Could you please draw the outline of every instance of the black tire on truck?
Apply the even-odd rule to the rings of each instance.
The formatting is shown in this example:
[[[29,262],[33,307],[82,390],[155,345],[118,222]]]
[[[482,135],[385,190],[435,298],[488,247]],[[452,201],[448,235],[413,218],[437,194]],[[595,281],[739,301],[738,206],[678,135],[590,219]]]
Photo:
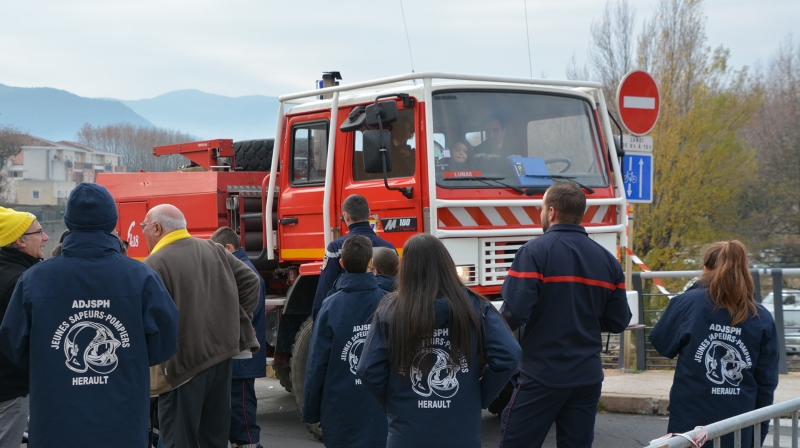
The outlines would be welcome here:
[[[279,380],[280,384],[287,392],[292,393],[291,372],[291,368],[288,364],[287,366],[278,367],[274,367],[275,375],[278,380]]]
[[[259,139],[255,140],[238,141],[234,143],[234,154],[236,166],[246,171],[270,171],[271,167],[274,139]]]
[[[295,337],[295,341],[292,348],[291,369],[291,385],[297,406],[298,410],[302,413],[302,409],[304,394],[305,375],[308,355],[310,348],[313,321],[310,315],[301,325]],[[322,440],[322,429],[320,424],[310,424],[306,423],[306,427],[317,439]]]

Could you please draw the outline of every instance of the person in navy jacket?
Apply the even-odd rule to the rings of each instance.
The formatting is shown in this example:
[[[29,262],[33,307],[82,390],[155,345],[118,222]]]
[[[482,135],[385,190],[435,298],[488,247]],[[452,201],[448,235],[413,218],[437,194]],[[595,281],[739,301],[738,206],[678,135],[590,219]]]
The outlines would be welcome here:
[[[233,448],[239,447],[246,448],[260,448],[260,426],[256,423],[257,411],[257,400],[254,384],[255,378],[261,378],[266,376],[266,328],[265,303],[266,285],[263,278],[249,259],[247,253],[240,245],[240,237],[231,227],[221,227],[211,236],[211,240],[223,246],[238,259],[244,263],[259,276],[260,288],[258,303],[254,312],[252,322],[260,348],[250,359],[232,359],[231,411],[231,422],[229,440]]]
[[[389,429],[387,447],[481,447],[481,409],[486,408],[497,396],[517,368],[522,350],[501,316],[485,298],[466,289],[457,277],[454,263],[441,241],[428,234],[418,234],[408,240],[404,247],[404,258],[399,270],[397,291],[386,296],[376,312],[356,372],[362,383],[386,412]]]
[[[771,314],[754,300],[754,283],[748,268],[746,248],[738,240],[711,244],[704,254],[704,273],[699,282],[684,293],[673,298],[650,334],[650,341],[660,354],[669,358],[678,357],[670,398],[668,432],[681,433],[690,431],[697,426],[705,425],[773,404],[774,392],[778,383],[779,337]],[[742,429],[742,447],[753,447],[753,427]],[[769,420],[761,424],[761,443],[765,440],[769,426]],[[722,437],[722,446],[733,446],[733,433]]]
[[[318,283],[312,307],[312,318],[315,320],[323,301],[331,290],[335,281],[344,271],[339,262],[343,243],[349,238],[355,235],[361,235],[370,239],[373,247],[385,247],[395,250],[394,245],[376,235],[369,224],[370,209],[366,199],[360,195],[354,194],[347,197],[342,205],[342,220],[348,225],[349,233],[329,243],[323,261],[322,270]]]
[[[387,421],[378,404],[361,385],[355,373],[361,358],[365,339],[370,327],[370,319],[386,291],[379,288],[374,275],[366,271],[372,257],[372,243],[365,236],[354,236],[344,242],[340,261],[346,272],[338,279],[339,291],[325,299],[314,325],[306,372],[302,418],[307,423],[322,423],[324,445],[329,448],[385,447],[387,435]]]
[[[586,197],[575,183],[561,182],[550,186],[544,195],[541,215],[544,234],[524,244],[516,254],[501,290],[504,302],[501,312],[513,330],[525,325],[521,338],[523,353],[519,374],[513,379],[514,392],[501,417],[501,447],[540,447],[555,421],[559,446],[590,447],[593,441],[595,417],[603,379],[600,352],[602,348],[601,332],[608,331],[618,333],[625,329],[631,318],[621,265],[610,252],[591,239],[580,225],[586,206]]]
[[[119,239],[111,233],[117,225],[117,209],[113,198],[104,187],[82,182],[70,193],[64,218],[69,234],[64,241],[61,255],[33,266],[22,275],[15,289],[5,318],[0,326],[0,348],[14,363],[30,371],[30,427],[29,446],[56,447],[106,446],[140,448],[147,445],[150,385],[149,368],[172,357],[177,351],[178,312],[160,277],[145,264],[121,255]]]

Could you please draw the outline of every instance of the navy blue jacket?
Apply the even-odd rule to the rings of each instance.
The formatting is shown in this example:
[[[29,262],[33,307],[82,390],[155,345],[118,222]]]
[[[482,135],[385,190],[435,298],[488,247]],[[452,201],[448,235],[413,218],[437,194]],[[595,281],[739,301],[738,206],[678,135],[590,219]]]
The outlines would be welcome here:
[[[601,331],[619,333],[626,328],[632,316],[627,303],[623,272],[619,262],[604,248],[589,238],[583,227],[572,224],[554,224],[541,236],[527,242],[517,253],[501,290],[504,302],[501,312],[513,330],[526,324],[521,340],[523,355],[519,370],[547,387],[564,388],[590,385],[602,382],[603,376],[600,354],[602,348]]]
[[[304,421],[311,423],[322,422],[325,447],[385,447],[387,435],[387,421],[378,404],[361,385],[355,374],[370,325],[370,320],[386,291],[379,289],[373,273],[345,273],[339,278],[340,291],[325,299],[317,319],[314,323],[313,333],[306,371],[302,414]]]
[[[10,300],[18,280],[25,271],[41,260],[21,251],[12,249],[10,250],[0,249],[0,323],[3,320]],[[28,395],[29,391],[29,376],[27,370],[21,368],[15,364],[0,351],[0,402]]]
[[[650,341],[659,353],[669,358],[679,355],[670,396],[668,432],[687,432],[699,425],[705,425],[772,404],[774,392],[778,383],[778,366],[779,356],[778,335],[771,314],[761,305],[757,306],[758,316],[751,314],[746,321],[734,327],[730,327],[731,317],[725,308],[715,308],[706,288],[694,287],[683,294],[674,297],[650,334]],[[742,431],[742,447],[751,447],[753,440],[752,425]],[[723,437],[722,446],[733,446],[733,435]],[[762,442],[769,426],[769,421],[762,423]]]
[[[387,447],[481,447],[481,409],[487,407],[494,400],[516,370],[521,356],[521,349],[503,319],[490,303],[471,297],[472,301],[483,327],[483,347],[487,364],[482,366],[484,375],[480,376],[477,347],[474,342],[471,363],[467,364],[466,359],[456,360],[450,358],[449,337],[450,310],[446,300],[442,298],[436,300],[436,328],[431,340],[432,345],[422,349],[417,357],[421,362],[428,361],[429,366],[426,370],[415,362],[407,376],[401,380],[388,357],[386,335],[388,324],[384,317],[374,320],[356,372],[363,384],[384,409],[388,417],[389,431]]]
[[[373,247],[385,247],[396,250],[394,246],[376,235],[367,221],[354,223],[349,226],[349,233],[329,243],[323,260],[323,264],[312,307],[312,318],[315,319],[322,305],[323,300],[327,297],[337,277],[345,272],[339,263],[341,253],[341,249],[346,239],[355,235],[360,235],[368,237],[371,240]]]
[[[388,292],[392,292],[396,291],[397,287],[397,278],[392,276],[381,274],[376,275],[376,280],[380,288]]]
[[[379,288],[383,289],[384,291],[391,292],[395,291],[397,288],[397,281],[396,277],[394,277],[382,274],[379,274],[375,276]],[[334,282],[332,287],[327,294],[329,296],[341,290],[340,282],[344,275],[340,275]]]
[[[260,348],[258,352],[254,354],[251,359],[236,359],[232,360],[232,379],[244,379],[266,377],[266,371],[265,310],[265,303],[266,285],[264,280],[249,259],[243,247],[232,254],[245,263],[249,267],[259,276],[260,284],[260,289],[258,303],[254,311],[252,322]]]
[[[12,361],[30,371],[30,446],[49,447],[109,446],[138,448],[145,446],[149,424],[150,366],[166,361],[177,352],[178,311],[159,276],[145,264],[121,255],[119,241],[115,236],[99,231],[70,232],[64,241],[61,255],[35,265],[22,275],[13,294],[6,318],[0,326],[0,347]]]

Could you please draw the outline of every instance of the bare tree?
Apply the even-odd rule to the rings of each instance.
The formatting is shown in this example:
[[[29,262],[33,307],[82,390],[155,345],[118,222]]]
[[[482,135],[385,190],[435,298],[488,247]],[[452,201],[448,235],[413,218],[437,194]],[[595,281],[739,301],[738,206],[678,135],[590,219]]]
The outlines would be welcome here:
[[[782,254],[782,258],[792,259],[794,263],[800,263],[800,197],[797,193],[800,189],[800,95],[800,47],[796,47],[790,35],[785,40],[764,72],[760,73],[756,81],[756,88],[763,94],[763,103],[743,133],[752,146],[757,149],[758,170],[747,198],[748,207],[753,210],[753,229],[761,247],[778,249]]]
[[[0,164],[0,198],[4,193],[4,188],[6,183],[7,173],[4,169],[8,163],[8,159],[15,156],[21,151],[23,146],[28,143],[30,137],[17,128],[12,126],[2,126],[0,129],[0,161],[3,161]]]
[[[124,157],[123,162],[129,171],[171,171],[189,162],[183,156],[175,155],[158,158],[152,155],[152,147],[157,146],[201,140],[194,136],[177,131],[148,127],[139,127],[128,124],[119,124],[95,127],[87,123],[78,131],[76,138],[79,142],[99,149],[119,154]]]

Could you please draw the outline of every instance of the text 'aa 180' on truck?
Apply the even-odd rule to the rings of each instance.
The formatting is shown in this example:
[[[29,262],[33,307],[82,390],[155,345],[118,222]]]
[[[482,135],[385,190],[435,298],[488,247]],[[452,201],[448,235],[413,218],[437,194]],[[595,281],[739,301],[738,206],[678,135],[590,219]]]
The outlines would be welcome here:
[[[97,182],[107,187],[118,203],[120,236],[129,241],[129,255],[141,259],[149,254],[138,224],[150,208],[168,202],[184,211],[191,235],[207,239],[220,226],[229,226],[241,234],[241,244],[272,290],[267,302],[269,356],[281,384],[302,403],[305,368],[311,332],[311,308],[327,243],[348,232],[340,219],[342,201],[353,193],[367,198],[371,211],[370,222],[378,235],[394,244],[402,258],[403,243],[416,233],[426,232],[439,238],[449,250],[464,284],[493,300],[502,300],[499,291],[518,247],[541,234],[541,202],[544,191],[553,182],[576,182],[587,194],[587,209],[582,223],[591,237],[616,256],[620,246],[625,247],[625,198],[618,154],[605,99],[598,83],[433,73],[411,74],[339,86],[337,71],[324,75],[326,88],[281,96],[275,139],[247,141],[213,140],[154,148],[154,155],[182,154],[201,168],[182,172],[147,172],[98,175]]]

